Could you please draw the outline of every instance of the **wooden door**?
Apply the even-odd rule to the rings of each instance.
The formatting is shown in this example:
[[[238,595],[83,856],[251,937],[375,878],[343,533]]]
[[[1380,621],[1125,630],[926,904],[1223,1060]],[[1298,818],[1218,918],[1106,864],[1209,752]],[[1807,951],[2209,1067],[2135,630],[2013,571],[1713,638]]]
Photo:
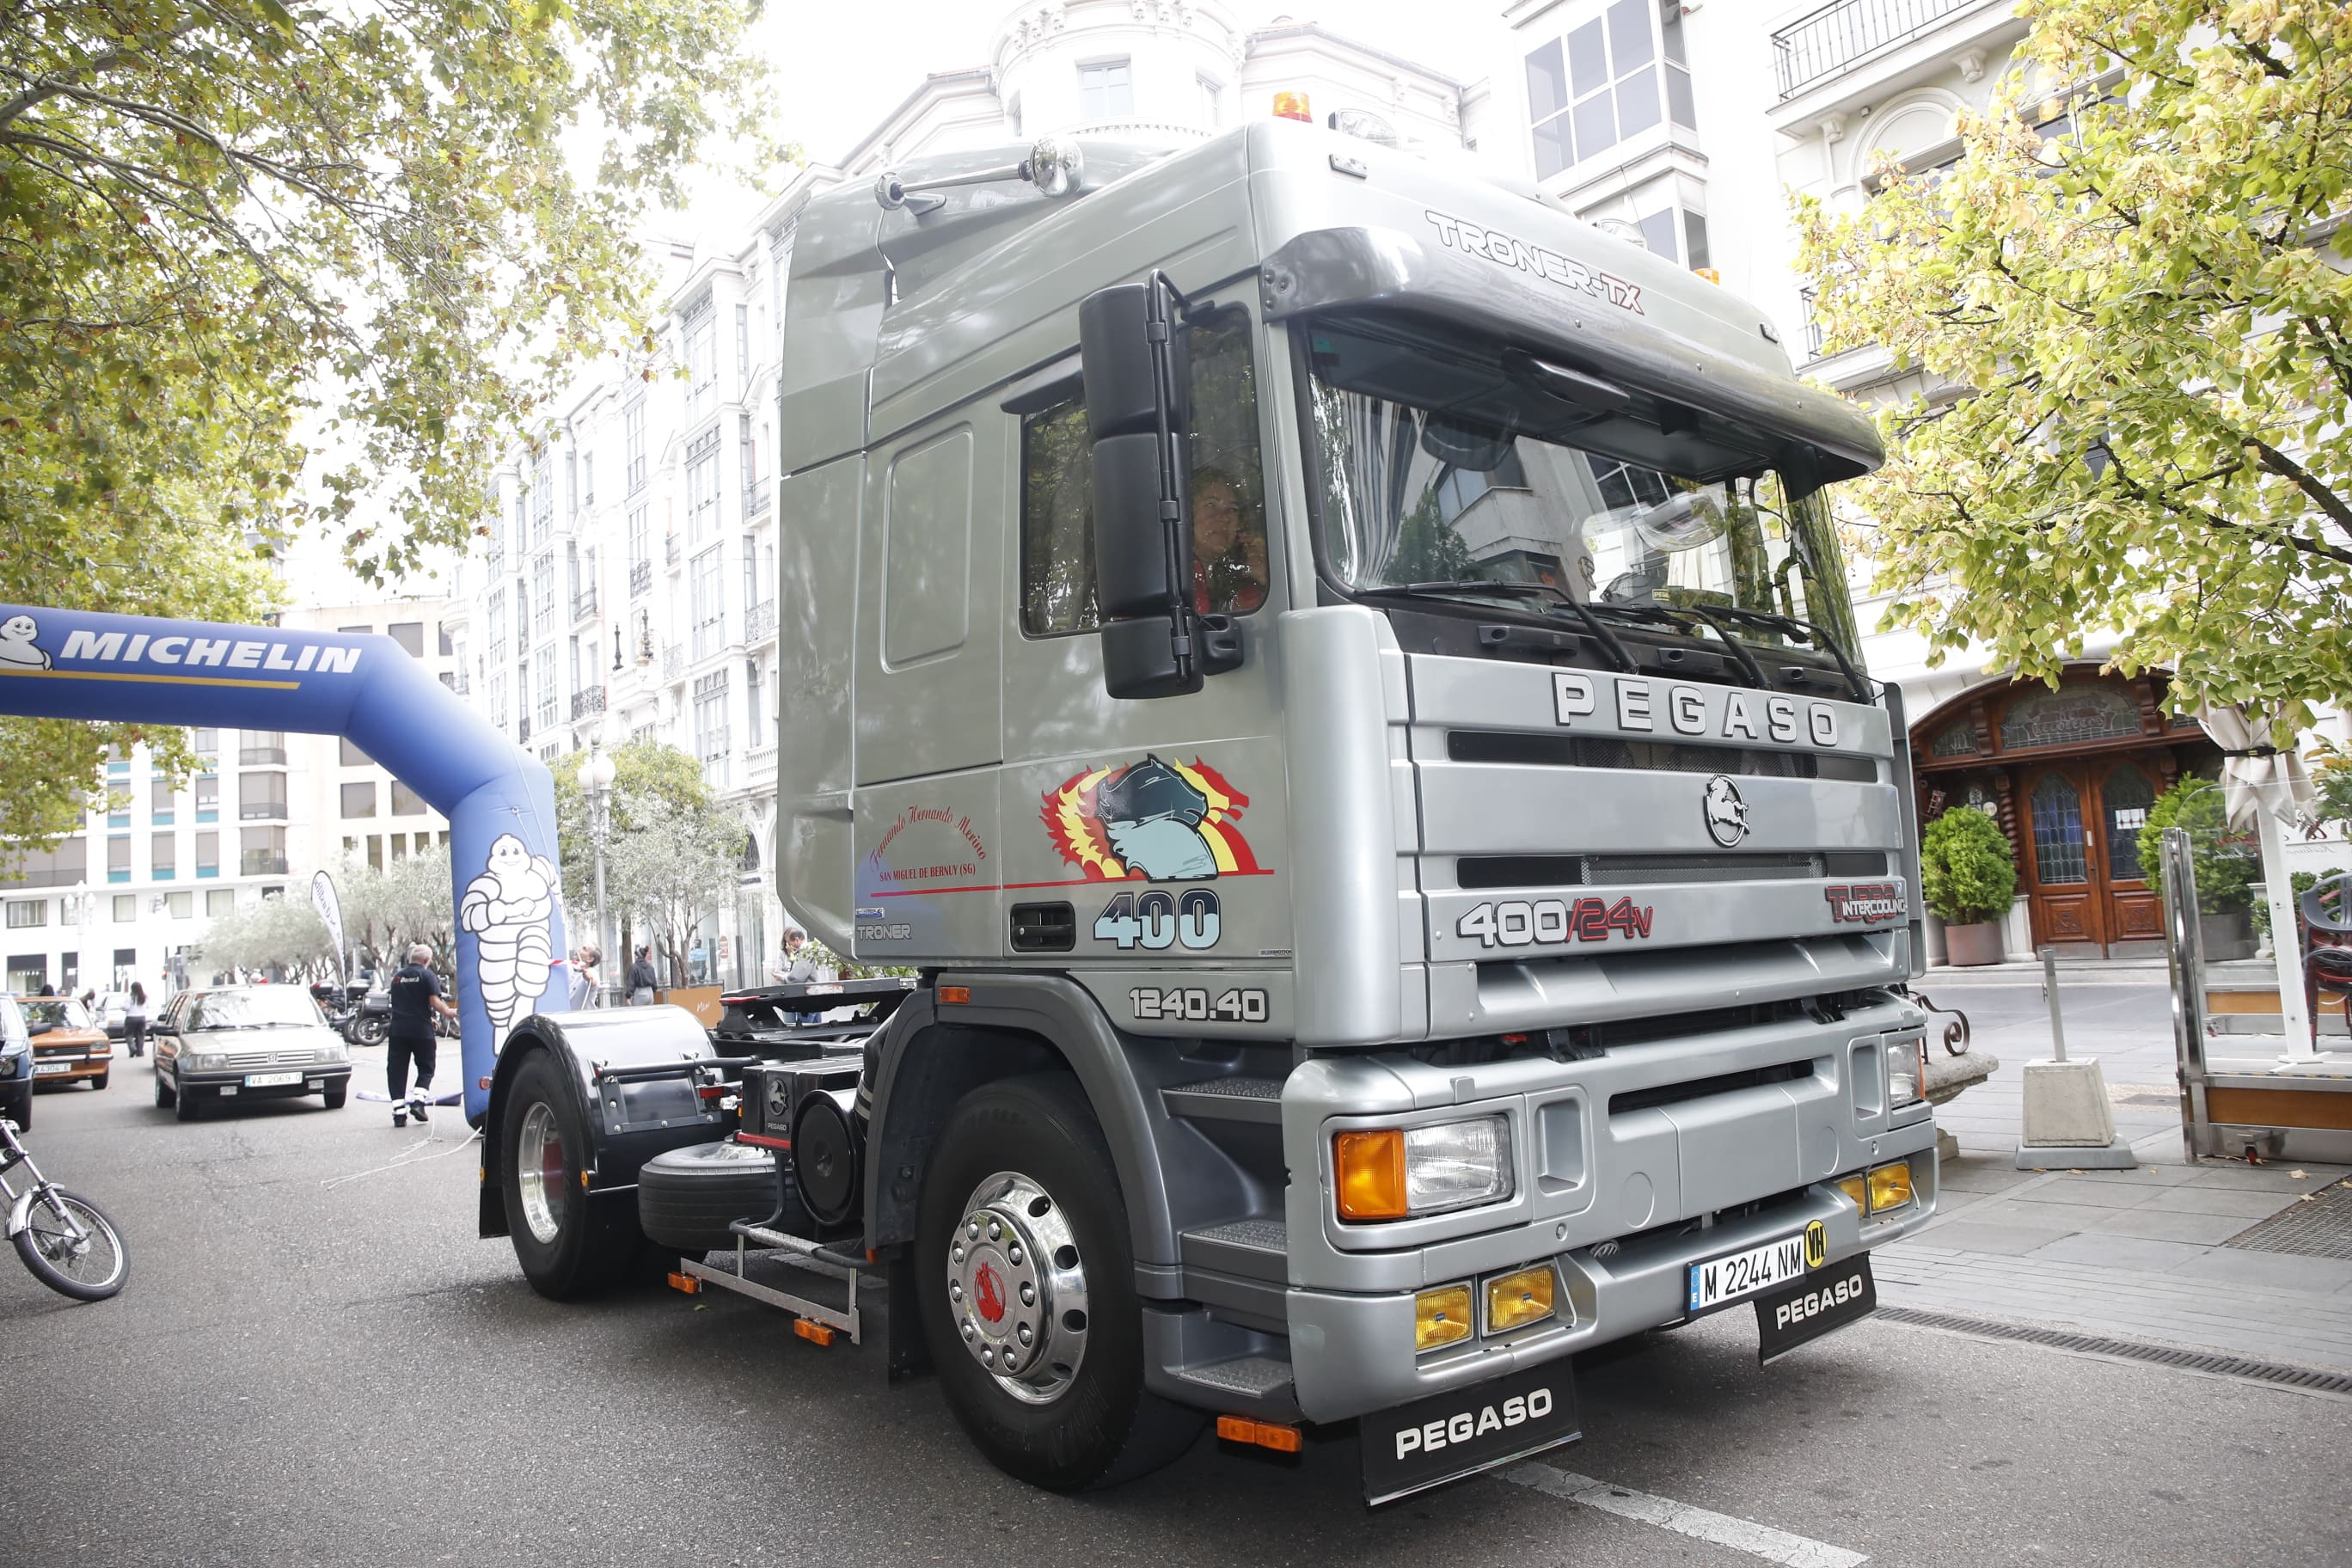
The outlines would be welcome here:
[[[2105,921],[2108,943],[2162,941],[2161,900],[2152,885],[2151,868],[2141,865],[2137,837],[2159,791],[2154,777],[2137,762],[2124,759],[2105,766],[2095,780],[2104,876]]]
[[[2095,787],[2086,769],[2053,766],[2025,772],[2021,797],[2027,841],[2020,869],[2029,893],[2031,921],[2035,945],[2105,945],[2107,938],[2099,837],[2090,830],[2099,820]]]

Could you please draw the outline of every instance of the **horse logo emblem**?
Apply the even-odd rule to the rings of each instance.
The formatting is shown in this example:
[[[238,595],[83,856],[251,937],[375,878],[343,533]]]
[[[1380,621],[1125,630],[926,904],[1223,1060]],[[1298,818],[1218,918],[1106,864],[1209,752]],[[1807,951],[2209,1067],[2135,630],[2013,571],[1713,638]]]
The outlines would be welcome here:
[[[1725,848],[1736,847],[1748,834],[1748,809],[1737,787],[1727,776],[1718,774],[1708,779],[1705,786],[1703,801],[1704,818],[1709,835],[1716,843]]]

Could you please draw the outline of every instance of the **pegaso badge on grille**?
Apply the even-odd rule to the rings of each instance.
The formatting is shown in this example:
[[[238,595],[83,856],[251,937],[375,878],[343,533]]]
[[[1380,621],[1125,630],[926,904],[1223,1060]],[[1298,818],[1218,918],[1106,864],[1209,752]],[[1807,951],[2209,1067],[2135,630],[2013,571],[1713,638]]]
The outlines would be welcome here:
[[[1704,818],[1709,835],[1716,843],[1725,848],[1735,847],[1744,840],[1748,832],[1748,808],[1731,778],[1718,774],[1709,778],[1706,784],[1703,803]]]

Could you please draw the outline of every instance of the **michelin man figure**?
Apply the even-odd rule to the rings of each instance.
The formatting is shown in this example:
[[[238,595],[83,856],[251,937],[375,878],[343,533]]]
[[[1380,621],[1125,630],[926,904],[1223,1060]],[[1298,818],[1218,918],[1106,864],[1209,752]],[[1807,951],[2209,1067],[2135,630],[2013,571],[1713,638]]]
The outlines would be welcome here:
[[[50,655],[35,645],[34,640],[38,633],[37,624],[29,615],[18,614],[0,622],[0,665],[26,668],[49,668],[53,667]]]
[[[501,1041],[515,1018],[529,1016],[549,984],[551,952],[550,923],[559,888],[557,869],[545,857],[531,857],[519,837],[502,833],[491,845],[485,871],[468,882],[460,907],[460,925],[478,936],[477,980],[497,1039]]]

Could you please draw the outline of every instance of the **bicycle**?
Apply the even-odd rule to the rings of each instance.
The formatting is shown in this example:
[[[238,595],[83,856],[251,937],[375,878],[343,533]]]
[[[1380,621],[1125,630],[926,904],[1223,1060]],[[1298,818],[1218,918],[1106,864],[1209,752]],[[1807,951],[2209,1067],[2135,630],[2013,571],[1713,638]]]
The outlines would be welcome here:
[[[127,1278],[127,1252],[114,1225],[94,1205],[45,1179],[18,1139],[19,1129],[15,1121],[0,1116],[0,1192],[8,1203],[8,1233],[22,1260],[37,1279],[58,1292],[84,1301],[105,1300],[120,1292]],[[20,1163],[32,1173],[32,1184],[20,1194],[5,1174]]]

